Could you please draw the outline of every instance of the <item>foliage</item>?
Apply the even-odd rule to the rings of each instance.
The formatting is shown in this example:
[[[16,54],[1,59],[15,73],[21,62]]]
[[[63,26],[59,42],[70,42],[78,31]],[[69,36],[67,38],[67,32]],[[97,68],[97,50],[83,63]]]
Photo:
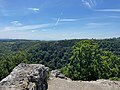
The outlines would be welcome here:
[[[88,40],[84,40],[82,41],[81,41],[77,43],[73,46],[73,54],[70,59],[70,62],[66,67],[62,68],[62,72],[68,77],[74,80],[94,80],[102,78],[106,78],[105,79],[112,77],[119,77],[120,75],[119,76],[120,70],[120,60],[117,56],[110,52],[104,51],[103,50],[99,48],[98,44],[93,42],[94,41]]]
[[[63,67],[66,69],[65,72],[67,74],[68,69],[64,67],[67,66],[70,62],[71,60],[68,59],[72,56],[72,50],[73,50],[72,46],[79,41],[83,41],[84,40],[76,39],[70,40],[52,41],[47,41],[29,40],[18,40],[10,39],[6,39],[4,40],[0,40],[0,80],[9,74],[13,68],[17,65],[22,62],[33,63],[38,63],[43,64],[46,66],[50,67],[50,69],[59,69]],[[105,50],[100,54],[104,56],[105,57],[101,57],[104,61],[105,64],[107,59],[108,58],[113,58],[108,60],[111,61],[113,61],[112,63],[119,63],[120,60],[114,62],[113,60],[115,58],[117,58],[117,56],[120,56],[120,38],[113,38],[113,39],[93,40],[95,42],[100,46],[100,49]],[[108,77],[112,77],[115,75],[110,74],[110,72],[115,73],[120,73],[118,69],[120,68],[119,66],[116,72],[114,71],[117,69],[111,69],[111,71],[104,75],[99,75],[99,78],[102,78],[103,76]],[[113,67],[117,68],[115,66],[110,64],[106,66],[106,68]],[[104,53],[109,54],[110,54],[109,50],[110,51],[115,54],[109,55],[104,55]],[[103,68],[103,70],[108,70]],[[95,46],[97,45],[94,42]],[[74,75],[77,77],[77,74]],[[109,51],[107,53],[105,51]],[[69,65],[68,65],[69,67],[71,66]],[[88,53],[90,52],[85,52]],[[99,64],[102,65],[104,64]],[[86,67],[88,66],[83,66]],[[88,58],[87,60],[89,60]],[[89,72],[91,72],[90,70]],[[96,72],[95,74],[97,74]],[[79,64],[78,65],[79,67]]]
[[[120,78],[116,77],[112,77],[111,79],[110,77],[110,80],[115,81],[120,81]]]
[[[11,54],[4,57],[3,60],[0,61],[0,80],[5,77],[12,71],[14,67],[21,63],[28,63],[28,60],[26,52],[22,51],[19,51],[19,52],[15,54]]]

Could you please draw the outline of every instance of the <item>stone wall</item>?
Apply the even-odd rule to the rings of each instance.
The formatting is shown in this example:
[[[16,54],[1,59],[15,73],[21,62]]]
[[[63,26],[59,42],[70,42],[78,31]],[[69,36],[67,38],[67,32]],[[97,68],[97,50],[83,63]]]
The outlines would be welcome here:
[[[0,82],[0,90],[47,90],[48,86],[47,82],[48,74],[48,70],[49,72],[48,68],[43,65],[39,64],[27,64],[21,63],[23,64],[20,64],[14,68],[12,72],[9,74],[11,75],[9,75],[1,81]]]

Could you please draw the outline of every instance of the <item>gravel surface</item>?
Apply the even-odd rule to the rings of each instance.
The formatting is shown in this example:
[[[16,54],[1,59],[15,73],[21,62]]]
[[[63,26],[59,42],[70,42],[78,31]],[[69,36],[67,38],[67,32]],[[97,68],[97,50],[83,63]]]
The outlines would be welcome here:
[[[91,82],[87,81],[74,81],[68,80],[57,78],[53,78],[49,80],[48,83],[48,90],[120,90],[120,82],[114,81],[104,80],[90,81]]]

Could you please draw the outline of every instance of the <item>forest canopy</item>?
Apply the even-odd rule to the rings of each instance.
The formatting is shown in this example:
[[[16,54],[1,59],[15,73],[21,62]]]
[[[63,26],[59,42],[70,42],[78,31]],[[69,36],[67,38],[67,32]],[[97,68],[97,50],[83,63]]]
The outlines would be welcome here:
[[[100,78],[108,79],[112,77],[119,77],[120,75],[120,65],[119,67],[120,63],[120,58],[112,53],[113,52],[107,51],[103,51],[105,50],[100,49],[98,44],[93,42],[94,41],[88,40],[85,40],[81,41],[77,43],[73,46],[73,50],[72,55],[70,59],[70,63],[66,66],[61,69],[64,74],[68,77],[74,80],[93,80],[102,79]]]
[[[80,60],[86,69],[83,69],[84,72],[80,74],[87,75],[88,73],[88,76],[82,77],[77,77],[78,72],[71,72],[74,73],[72,79],[78,79],[87,80],[101,78],[105,78],[118,77],[120,72],[120,67],[117,66],[120,65],[120,58],[119,60],[120,54],[120,38],[114,38],[112,39],[108,39],[96,40],[97,39],[88,40],[76,39],[70,40],[52,41],[48,41],[28,40],[0,40],[0,80],[7,76],[12,70],[14,67],[20,63],[38,63],[43,64],[51,69],[66,69],[69,67],[70,67],[71,69],[72,65],[76,65],[74,62],[78,62],[76,59]],[[75,47],[78,48],[78,51],[82,51],[80,55],[84,55],[85,57],[80,58],[78,53],[79,52],[75,51]],[[64,72],[69,78],[68,73],[69,70],[65,71],[67,72]],[[89,77],[94,74],[93,73],[97,76],[95,77]],[[78,63],[78,69],[82,66]],[[104,66],[104,68],[101,68],[101,66]],[[89,69],[87,67],[89,65]],[[90,70],[93,70],[91,71],[88,70],[91,69]],[[83,51],[85,50],[86,52]],[[92,62],[95,61],[94,63]]]

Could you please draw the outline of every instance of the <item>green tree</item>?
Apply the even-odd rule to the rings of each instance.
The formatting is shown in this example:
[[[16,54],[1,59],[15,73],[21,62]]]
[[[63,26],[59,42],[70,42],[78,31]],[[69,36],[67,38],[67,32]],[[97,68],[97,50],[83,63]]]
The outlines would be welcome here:
[[[98,44],[93,42],[92,40],[83,40],[77,43],[73,46],[73,54],[70,59],[70,63],[65,67],[61,69],[64,74],[74,80],[95,80],[100,78],[104,78],[115,77],[115,76],[117,77],[119,73],[119,65],[120,63],[118,57],[111,53],[106,51],[102,51],[102,49],[100,49]]]
[[[28,60],[28,56],[26,52],[24,51],[19,51],[18,53],[14,54],[7,55],[7,56],[3,58],[4,59],[0,61],[0,80],[7,76],[13,69],[14,67],[21,63],[29,63]]]
[[[103,65],[101,68],[102,68],[101,74],[102,72],[101,77],[103,78],[107,78],[108,79],[109,78],[116,77],[120,78],[120,58],[112,53],[113,52],[103,51],[103,55],[101,56]]]

